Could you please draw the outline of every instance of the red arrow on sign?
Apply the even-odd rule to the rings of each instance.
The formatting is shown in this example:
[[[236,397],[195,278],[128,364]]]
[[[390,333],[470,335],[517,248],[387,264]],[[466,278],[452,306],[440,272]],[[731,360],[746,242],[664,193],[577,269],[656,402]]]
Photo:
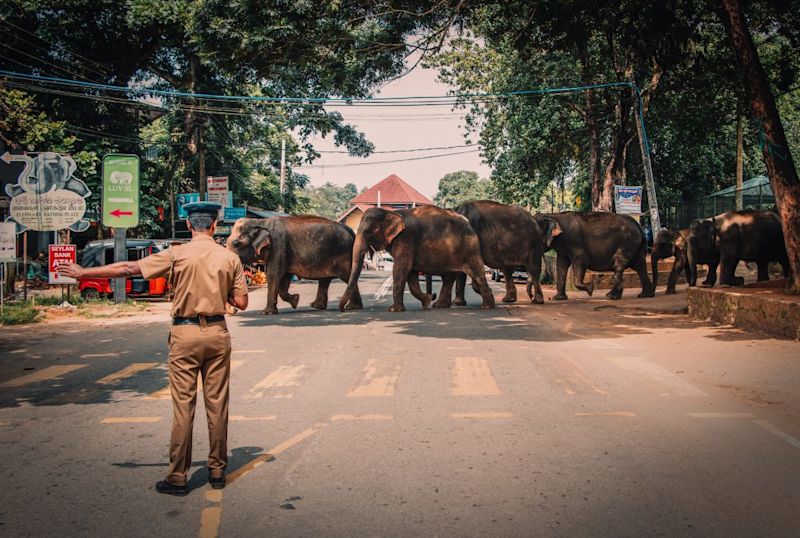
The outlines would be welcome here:
[[[134,212],[128,211],[122,211],[118,209],[115,210],[110,212],[110,215],[117,217],[124,216],[132,216]]]

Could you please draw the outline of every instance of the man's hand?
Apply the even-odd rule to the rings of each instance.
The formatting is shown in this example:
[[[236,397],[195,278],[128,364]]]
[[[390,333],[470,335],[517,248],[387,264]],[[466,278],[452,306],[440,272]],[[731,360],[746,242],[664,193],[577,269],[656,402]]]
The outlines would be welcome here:
[[[59,272],[65,276],[74,278],[78,279],[82,278],[85,271],[84,268],[77,264],[72,263],[67,265],[63,265],[59,267]]]

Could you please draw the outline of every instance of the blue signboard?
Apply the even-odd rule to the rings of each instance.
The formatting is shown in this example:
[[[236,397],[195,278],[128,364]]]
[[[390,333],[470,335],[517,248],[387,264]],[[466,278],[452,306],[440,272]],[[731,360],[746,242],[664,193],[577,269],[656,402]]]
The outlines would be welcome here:
[[[188,214],[184,211],[183,206],[186,204],[200,201],[200,197],[199,193],[183,193],[178,195],[177,199],[178,215],[179,218],[184,219],[188,217]]]
[[[234,221],[238,219],[246,217],[246,208],[242,207],[224,207],[224,221]]]

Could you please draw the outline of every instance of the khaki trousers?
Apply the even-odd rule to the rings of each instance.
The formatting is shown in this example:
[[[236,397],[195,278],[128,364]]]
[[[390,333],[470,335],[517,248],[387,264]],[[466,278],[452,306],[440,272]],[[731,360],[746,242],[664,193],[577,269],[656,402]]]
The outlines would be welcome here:
[[[208,425],[210,450],[208,458],[208,468],[212,476],[221,477],[227,464],[227,440],[231,343],[225,322],[206,323],[202,321],[200,325],[189,324],[172,326],[169,340],[169,359],[168,363],[170,386],[174,411],[170,445],[170,464],[166,480],[177,485],[185,485],[192,458],[192,435],[197,393],[198,374],[201,376]]]

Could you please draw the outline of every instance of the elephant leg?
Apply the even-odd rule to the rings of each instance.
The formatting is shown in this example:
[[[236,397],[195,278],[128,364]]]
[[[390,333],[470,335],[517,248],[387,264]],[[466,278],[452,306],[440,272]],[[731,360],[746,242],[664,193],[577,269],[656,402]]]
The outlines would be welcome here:
[[[332,276],[331,278],[327,278],[321,279],[319,281],[316,298],[310,305],[311,307],[319,310],[323,310],[327,309],[328,297],[328,290],[332,280]]]
[[[280,298],[291,305],[293,309],[297,308],[299,301],[299,294],[289,294],[288,290],[291,282],[291,274],[286,274],[281,280],[280,286],[278,291]]]
[[[668,279],[665,295],[676,294],[676,286],[678,278],[681,272],[686,269],[686,261],[682,254],[675,255],[673,266]],[[655,282],[653,285],[655,291]]]
[[[455,280],[456,288],[455,298],[452,302],[453,305],[458,306],[464,306],[467,304],[465,298],[466,279],[467,277],[465,273],[459,273]],[[445,294],[445,290],[444,277],[443,278],[443,285],[442,289],[440,293],[440,297]],[[451,284],[452,287],[452,281]]]
[[[655,287],[650,280],[647,271],[645,256],[641,256],[634,263],[632,267],[638,274],[642,288],[642,292],[637,296],[640,298],[654,297]],[[674,266],[670,276],[671,279],[674,272]]]
[[[566,290],[566,281],[567,273],[571,264],[570,259],[566,256],[559,253],[557,255],[557,273],[556,277],[557,285],[557,294],[551,299],[556,300],[567,300]]]
[[[769,274],[768,270],[769,262],[767,261],[757,261],[758,272],[758,276],[756,280],[761,281],[769,280]]]
[[[449,273],[442,275],[442,287],[437,301],[433,305],[434,308],[450,308],[452,304],[458,304],[451,302],[452,287],[457,278],[463,277],[466,282],[466,275],[462,273],[455,274]],[[463,294],[463,287],[462,292]]]
[[[534,252],[528,263],[528,279],[526,287],[528,296],[533,304],[543,304],[544,302],[543,294],[540,282],[542,258],[541,252]],[[535,293],[531,295],[531,286],[533,286]]]
[[[413,296],[421,302],[423,310],[428,309],[433,299],[431,295],[426,293],[423,293],[420,287],[418,271],[412,271],[408,276],[408,287]]]
[[[395,257],[395,261],[393,267],[393,303],[388,310],[391,312],[401,312],[405,310],[403,297],[407,280],[412,267],[412,258],[409,254],[406,259]]]
[[[483,265],[477,263],[472,266],[467,266],[465,273],[472,279],[474,284],[478,287],[483,300],[482,305],[482,309],[491,309],[495,308],[495,303],[494,296],[486,280],[483,270]]]
[[[719,263],[717,262],[707,264],[707,275],[706,279],[702,282],[702,286],[712,287],[716,284],[717,280],[717,272]]]
[[[503,268],[502,270],[504,275],[506,292],[504,297],[502,298],[502,302],[507,303],[515,303],[517,300],[517,291],[516,286],[513,280],[513,268]]]
[[[720,285],[736,286],[740,286],[744,284],[744,279],[735,275],[736,268],[740,260],[738,256],[728,253],[722,253],[720,259]]]
[[[612,281],[612,287],[610,291],[606,294],[606,297],[613,300],[618,300],[622,298],[623,287],[624,269],[615,268],[615,269]]]
[[[592,296],[594,288],[594,282],[593,278],[587,286],[584,282],[584,279],[587,268],[583,260],[577,260],[572,264],[573,276],[573,284],[576,289],[586,292],[589,296]]]
[[[277,301],[279,291],[282,281],[282,276],[275,273],[268,276],[267,283],[267,303],[263,313],[266,314],[278,314]]]
[[[426,289],[426,293],[431,296],[434,301],[437,297],[437,294],[433,292],[433,286],[432,275],[426,273],[425,277]]]

